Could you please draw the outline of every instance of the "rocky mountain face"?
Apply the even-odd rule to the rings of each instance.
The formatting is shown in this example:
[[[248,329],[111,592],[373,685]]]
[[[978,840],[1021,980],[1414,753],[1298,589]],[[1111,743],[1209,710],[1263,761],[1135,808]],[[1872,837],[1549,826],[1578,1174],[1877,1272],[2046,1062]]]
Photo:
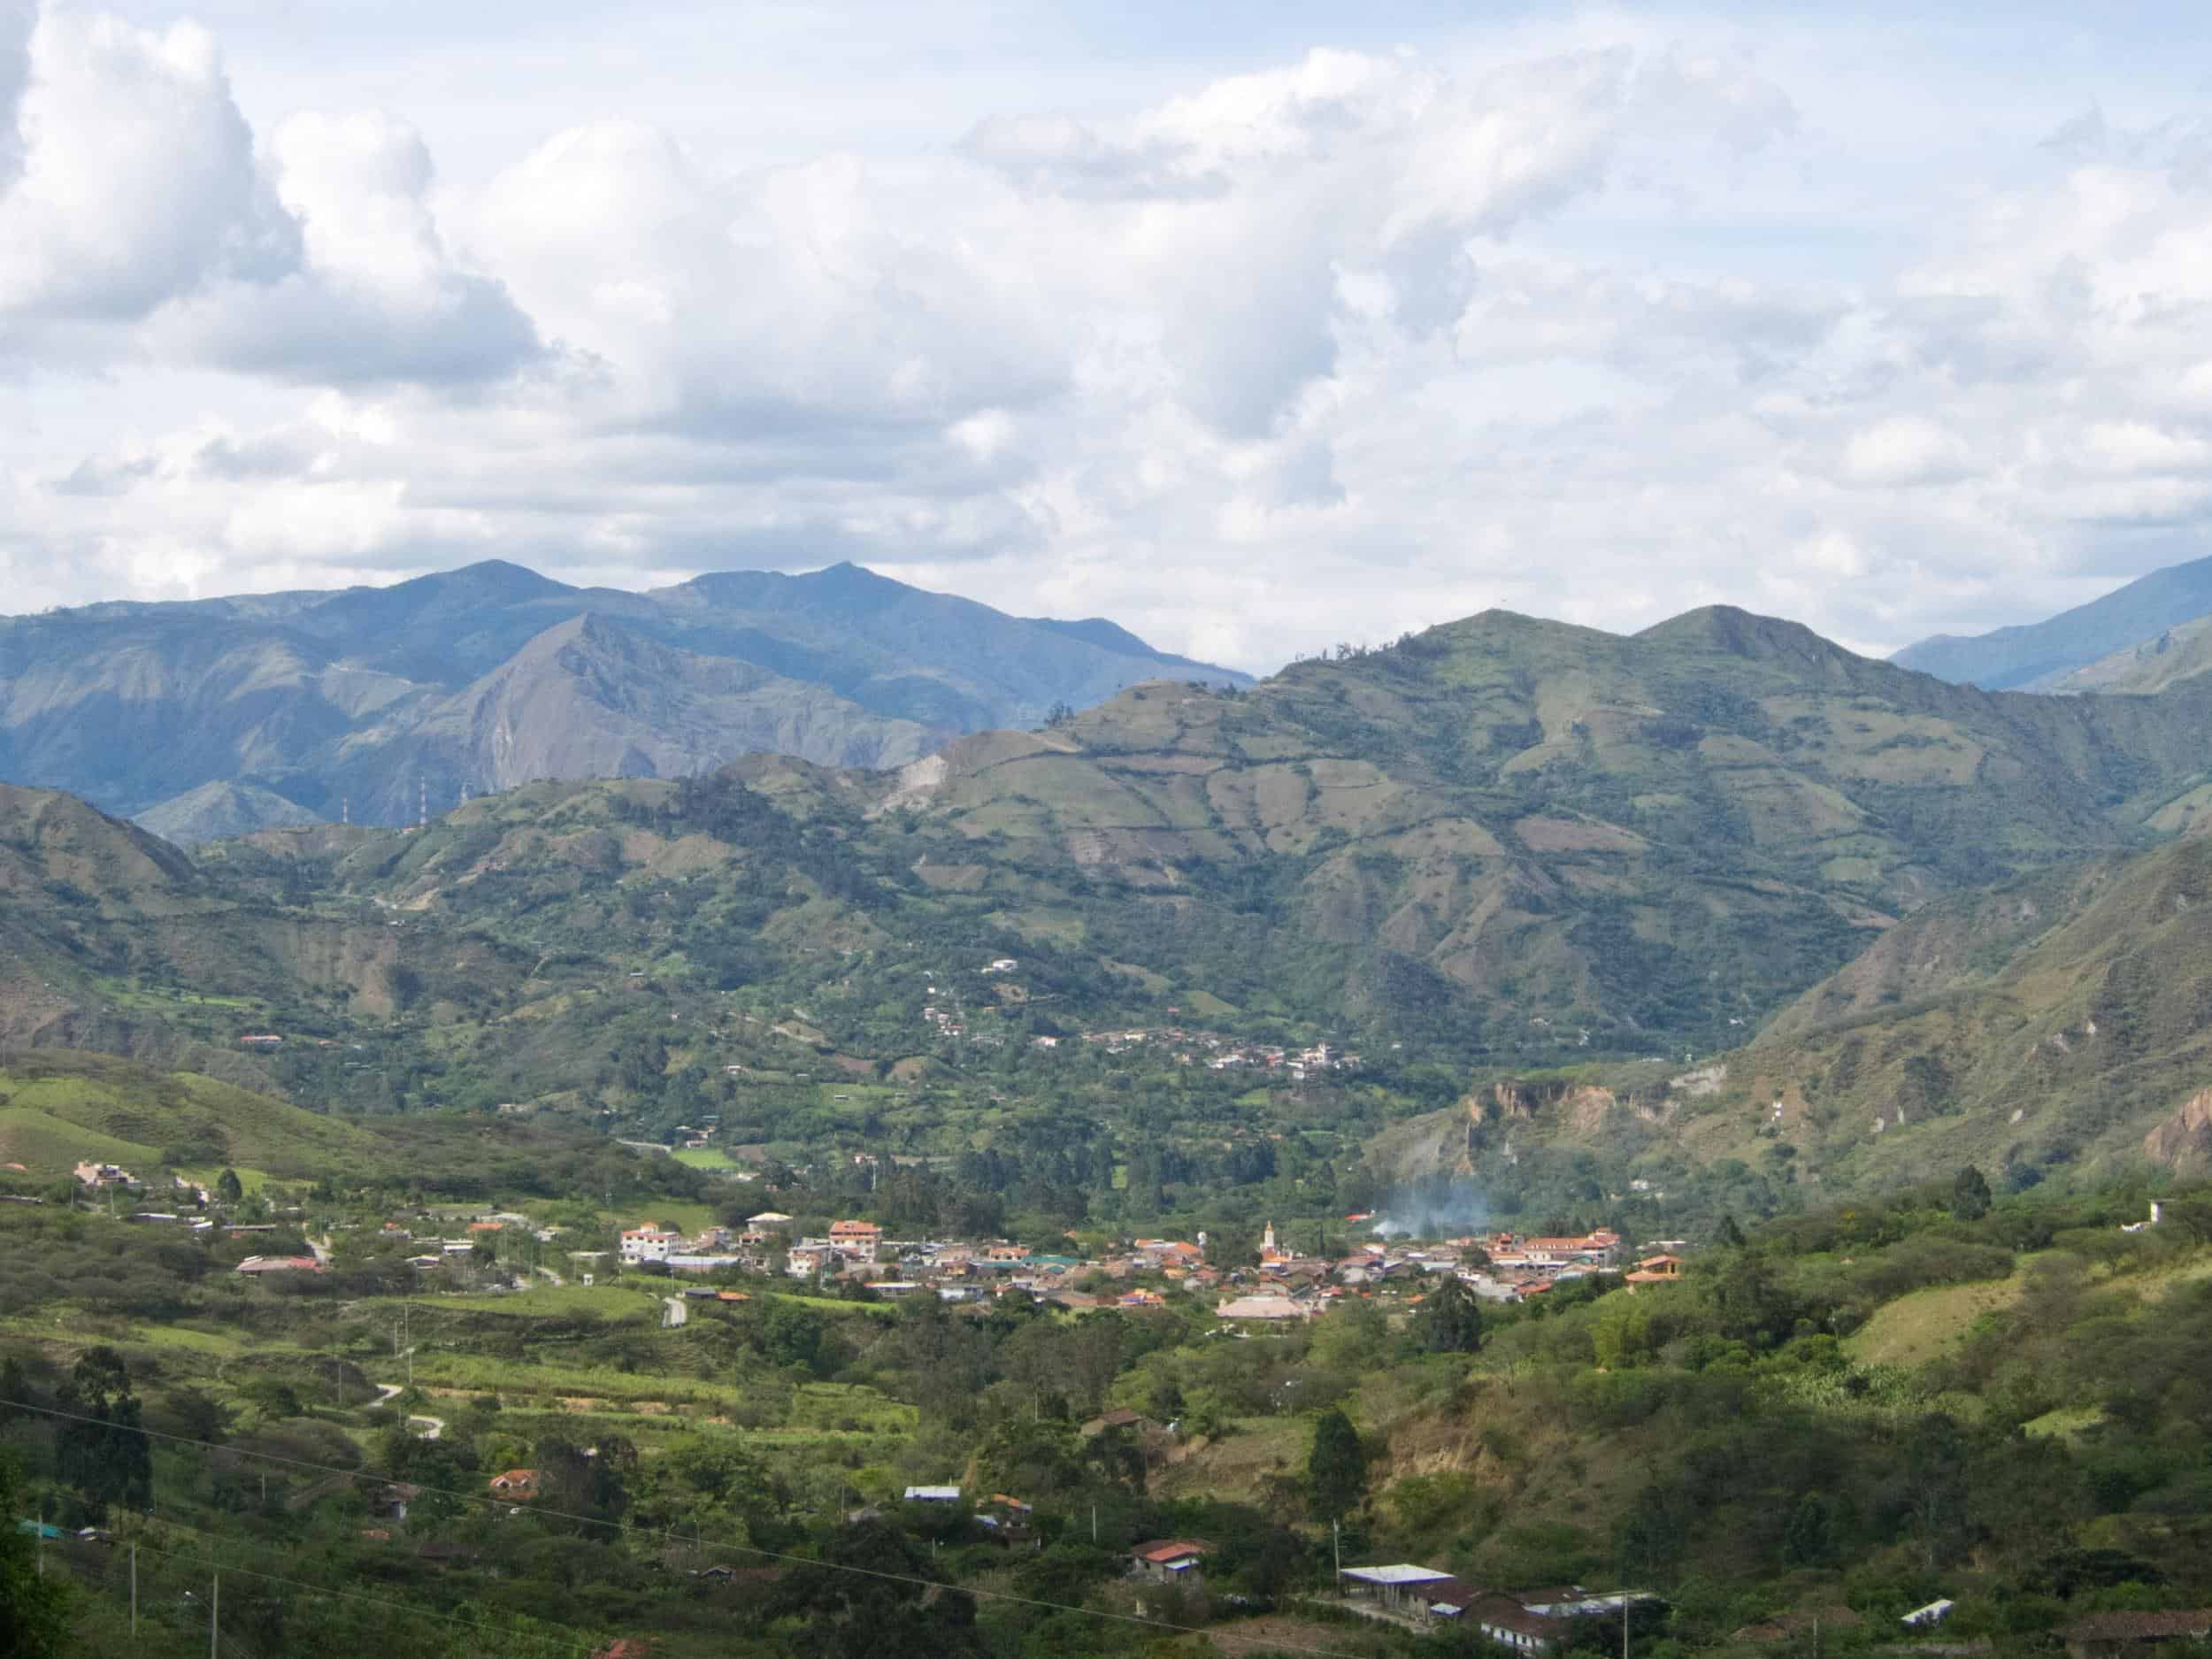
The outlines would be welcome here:
[[[685,775],[760,749],[823,764],[875,767],[910,761],[949,738],[990,725],[1037,724],[1055,705],[1092,703],[1143,679],[1185,677],[1241,685],[1247,677],[1156,652],[1111,623],[1026,620],[843,565],[803,576],[733,572],[649,594],[572,588],[511,565],[491,563],[383,588],[270,595],[174,604],[104,604],[0,622],[0,777],[65,789],[111,810],[142,815],[188,842],[308,816],[395,824],[412,821],[426,794],[435,807],[538,777]]]
[[[2097,688],[2111,677],[2081,672],[2142,647],[2154,647],[2162,636],[2212,614],[2212,557],[2152,572],[2095,601],[2039,623],[2005,628],[1978,636],[1933,636],[1896,653],[1895,663],[1953,681],[1994,689],[2075,690]]]
[[[2212,1160],[2212,1087],[2193,1095],[2169,1118],[2156,1125],[2144,1138],[2144,1154],[2151,1162],[2199,1171]]]

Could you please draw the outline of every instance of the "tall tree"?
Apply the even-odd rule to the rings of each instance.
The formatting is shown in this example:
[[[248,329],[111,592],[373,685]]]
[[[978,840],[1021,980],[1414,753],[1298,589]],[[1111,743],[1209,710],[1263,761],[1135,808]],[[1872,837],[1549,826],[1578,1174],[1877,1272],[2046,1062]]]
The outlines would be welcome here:
[[[800,1650],[829,1659],[893,1659],[908,1655],[949,1659],[979,1653],[973,1598],[946,1586],[930,1560],[904,1535],[884,1523],[872,1521],[834,1531],[817,1562],[796,1566],[784,1578],[771,1606],[773,1616],[803,1617],[808,1629]]]
[[[1483,1317],[1479,1299],[1471,1288],[1455,1274],[1448,1274],[1440,1286],[1427,1294],[1422,1304],[1418,1325],[1421,1344],[1430,1352],[1471,1354],[1479,1351],[1483,1337]]]
[[[1337,1522],[1357,1508],[1365,1495],[1368,1481],[1366,1452],[1353,1425],[1341,1409],[1331,1409],[1317,1420],[1307,1470],[1308,1497],[1315,1515],[1324,1521]]]
[[[1904,1501],[1924,1568],[1932,1571],[1951,1556],[1963,1542],[1967,1530],[1969,1492],[1967,1440],[1956,1423],[1949,1416],[1932,1412],[1921,1417],[1906,1434],[1902,1449]]]
[[[1958,1171],[1953,1185],[1951,1208],[1954,1217],[1969,1222],[1978,1220],[1988,1213],[1993,1201],[1992,1192],[1986,1179],[1977,1166],[1969,1164]]]
[[[57,1441],[58,1473],[97,1510],[113,1503],[143,1509],[151,1501],[152,1464],[149,1440],[142,1430],[140,1402],[131,1391],[127,1363],[117,1350],[102,1345],[88,1351],[77,1363],[58,1398],[58,1409],[65,1414]]]

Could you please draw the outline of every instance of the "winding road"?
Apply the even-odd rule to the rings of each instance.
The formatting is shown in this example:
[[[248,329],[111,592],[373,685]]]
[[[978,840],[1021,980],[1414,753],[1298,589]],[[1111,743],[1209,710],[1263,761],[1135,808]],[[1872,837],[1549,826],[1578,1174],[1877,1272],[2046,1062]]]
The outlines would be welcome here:
[[[687,1309],[682,1298],[679,1296],[664,1297],[665,1311],[664,1321],[664,1327],[680,1327],[687,1324]]]
[[[408,1425],[424,1424],[429,1426],[417,1437],[427,1440],[441,1440],[446,1423],[443,1418],[422,1414],[411,1414],[407,1418]],[[375,1384],[380,1397],[368,1409],[374,1409],[385,1407],[403,1390],[402,1385],[388,1384]]]

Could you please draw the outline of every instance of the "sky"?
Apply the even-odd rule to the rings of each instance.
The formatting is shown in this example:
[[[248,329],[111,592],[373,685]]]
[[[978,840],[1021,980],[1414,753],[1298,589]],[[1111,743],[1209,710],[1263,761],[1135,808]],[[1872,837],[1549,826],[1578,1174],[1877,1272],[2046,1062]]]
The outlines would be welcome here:
[[[1793,618],[1864,652],[2038,618],[2212,548],[2212,19],[2201,5],[1669,9],[1294,0],[692,4],[392,0],[123,0],[110,9],[0,0],[0,610],[380,582],[499,557],[573,582],[646,588],[718,569],[859,564],[1022,614],[1111,617],[1164,648],[1253,670],[1498,607],[1625,632],[1711,602]]]

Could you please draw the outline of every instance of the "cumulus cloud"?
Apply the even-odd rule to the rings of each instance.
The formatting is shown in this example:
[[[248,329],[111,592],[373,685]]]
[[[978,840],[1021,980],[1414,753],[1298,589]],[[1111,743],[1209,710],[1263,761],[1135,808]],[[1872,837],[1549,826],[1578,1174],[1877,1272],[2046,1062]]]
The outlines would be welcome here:
[[[272,198],[254,165],[251,134],[231,98],[213,37],[182,22],[157,35],[109,19],[48,13],[30,33],[15,121],[19,162],[0,204],[0,310],[109,318],[141,317],[165,299],[218,276],[272,276],[298,257],[295,228]]]
[[[456,268],[427,206],[434,167],[416,131],[388,115],[294,115],[277,127],[272,145],[276,196],[298,232],[297,263],[273,280],[233,281],[180,301],[159,321],[166,342],[180,353],[237,370],[325,383],[413,380],[436,384],[474,382],[504,376],[538,355],[535,328],[495,280]]]
[[[2212,129],[2187,116],[2130,124],[2064,94],[2016,89],[1957,127],[1975,144],[1872,173],[1880,115],[1835,103],[1816,37],[1761,53],[1702,19],[1601,19],[1383,48],[1319,45],[1221,74],[1162,71],[1141,96],[1022,73],[960,81],[938,131],[853,127],[848,144],[723,142],[698,110],[664,111],[611,59],[588,107],[551,100],[512,145],[467,150],[453,110],[242,103],[211,37],[0,0],[0,389],[11,464],[0,476],[0,569],[27,601],[367,580],[496,553],[591,580],[849,558],[1023,611],[1111,615],[1172,647],[1257,667],[1340,638],[1378,638],[1493,604],[1622,628],[1717,599],[1791,613],[1865,649],[2032,616],[2193,550],[2212,505]],[[1910,57],[1885,62],[1886,79],[1964,110],[1979,82]]]
[[[1882,420],[1852,435],[1844,451],[1843,474],[1853,483],[1878,487],[1913,486],[1948,482],[1962,477],[1968,469],[1969,453],[1963,440],[1934,420],[1916,416],[1900,416]]]
[[[414,131],[388,116],[295,115],[262,147],[238,107],[213,36],[190,23],[151,32],[106,18],[20,7],[0,14],[0,104],[12,148],[0,149],[0,326],[25,354],[99,366],[142,356],[326,384],[369,380],[472,381],[508,373],[538,350],[534,329],[493,280],[455,268],[429,213],[430,157]]]

